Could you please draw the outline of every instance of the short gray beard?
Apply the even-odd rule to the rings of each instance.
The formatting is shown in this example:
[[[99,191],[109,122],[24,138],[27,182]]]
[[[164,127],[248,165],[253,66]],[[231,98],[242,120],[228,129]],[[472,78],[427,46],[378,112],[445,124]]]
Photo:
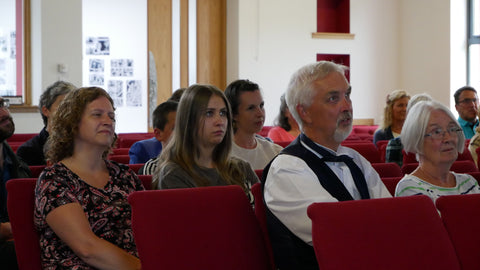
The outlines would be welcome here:
[[[334,134],[334,138],[335,142],[340,143],[344,141],[350,134],[353,128],[353,122],[351,122],[349,126],[345,129],[340,129],[338,124],[342,119],[343,121],[344,116],[346,116],[350,118],[352,118],[352,114],[350,113],[344,113],[337,121],[337,127],[335,130]]]

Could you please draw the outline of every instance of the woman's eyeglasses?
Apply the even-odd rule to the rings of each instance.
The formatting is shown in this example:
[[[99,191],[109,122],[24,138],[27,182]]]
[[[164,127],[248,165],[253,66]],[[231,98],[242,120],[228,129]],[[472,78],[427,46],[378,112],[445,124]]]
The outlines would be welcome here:
[[[463,132],[461,128],[457,127],[450,127],[445,130],[441,128],[438,128],[433,130],[429,133],[425,134],[425,137],[430,137],[433,139],[438,140],[443,139],[446,133],[448,133],[450,137],[451,136],[455,136],[459,135],[456,133],[461,132]]]

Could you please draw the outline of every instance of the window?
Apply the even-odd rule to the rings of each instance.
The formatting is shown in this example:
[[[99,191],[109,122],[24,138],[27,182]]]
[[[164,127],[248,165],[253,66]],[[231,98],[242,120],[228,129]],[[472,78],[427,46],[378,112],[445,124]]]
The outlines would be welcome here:
[[[476,88],[480,88],[480,0],[468,0],[467,13],[468,14],[467,31],[467,84],[472,86]]]

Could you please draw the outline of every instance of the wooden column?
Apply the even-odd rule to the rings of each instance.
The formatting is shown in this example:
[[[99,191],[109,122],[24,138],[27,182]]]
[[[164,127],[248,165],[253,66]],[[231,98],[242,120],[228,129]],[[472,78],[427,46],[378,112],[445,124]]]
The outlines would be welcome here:
[[[226,0],[197,0],[197,79],[198,83],[212,84],[224,90],[226,86]]]
[[[189,21],[188,14],[188,0],[180,0],[180,86],[185,88],[189,86],[189,79],[188,74],[189,66],[189,62],[188,45],[189,41],[188,37],[189,31],[188,25]]]
[[[148,6],[147,4],[148,14],[148,50],[153,53],[156,65],[157,83],[157,105],[169,98],[172,92],[172,12],[172,4],[171,0],[148,0]]]

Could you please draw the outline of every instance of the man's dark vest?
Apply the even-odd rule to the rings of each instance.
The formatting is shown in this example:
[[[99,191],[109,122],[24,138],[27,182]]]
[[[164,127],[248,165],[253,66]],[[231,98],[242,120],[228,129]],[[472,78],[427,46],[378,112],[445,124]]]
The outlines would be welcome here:
[[[264,200],[266,211],[266,216],[268,229],[274,255],[276,265],[280,270],[291,269],[318,269],[318,265],[313,248],[295,235],[270,211]],[[302,133],[288,146],[281,151],[278,155],[285,154],[295,156],[305,161],[309,167],[313,170],[323,188],[339,201],[353,200],[353,198],[343,184],[323,160],[309,150],[302,146],[301,141],[306,142],[311,147],[314,143]],[[268,172],[273,159],[264,169],[262,177],[262,195]],[[362,194],[362,199],[370,198],[367,190],[367,194]],[[366,183],[364,179],[363,187],[366,188]],[[320,151],[327,151],[323,149]]]

